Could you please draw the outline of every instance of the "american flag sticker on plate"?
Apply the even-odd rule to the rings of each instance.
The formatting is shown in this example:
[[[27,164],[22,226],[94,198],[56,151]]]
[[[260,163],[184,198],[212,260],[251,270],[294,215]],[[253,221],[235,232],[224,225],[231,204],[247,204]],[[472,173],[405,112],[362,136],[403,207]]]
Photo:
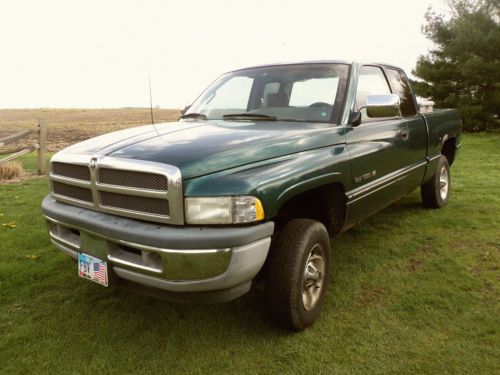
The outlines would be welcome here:
[[[102,285],[108,286],[108,277],[107,262],[84,253],[78,253],[78,274],[79,276],[90,280]]]

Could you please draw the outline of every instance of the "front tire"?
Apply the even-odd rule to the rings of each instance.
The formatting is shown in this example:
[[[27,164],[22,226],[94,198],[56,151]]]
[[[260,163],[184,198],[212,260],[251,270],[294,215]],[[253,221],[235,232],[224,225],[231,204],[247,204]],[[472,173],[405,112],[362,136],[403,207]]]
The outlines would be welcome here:
[[[325,226],[319,222],[307,219],[294,219],[287,223],[277,236],[271,251],[265,283],[267,305],[278,322],[291,329],[298,331],[304,330],[314,322],[321,312],[330,280],[330,240]]]
[[[438,161],[436,172],[428,182],[421,186],[421,196],[423,204],[427,207],[432,208],[440,208],[446,205],[449,201],[451,184],[451,178],[449,164],[447,159],[445,156],[441,155]]]

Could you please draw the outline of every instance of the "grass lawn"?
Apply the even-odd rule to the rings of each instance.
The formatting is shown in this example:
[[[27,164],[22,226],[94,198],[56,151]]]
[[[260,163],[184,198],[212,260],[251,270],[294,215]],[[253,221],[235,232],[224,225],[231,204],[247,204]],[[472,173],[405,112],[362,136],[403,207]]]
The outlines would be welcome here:
[[[77,277],[76,264],[51,246],[40,211],[40,202],[49,191],[46,177],[0,187],[0,373],[226,373],[447,373],[500,374],[499,249],[500,245],[500,135],[465,135],[458,159],[452,168],[453,188],[449,205],[443,210],[424,210],[417,191],[332,241],[333,279],[323,314],[313,327],[299,334],[292,334],[274,326],[267,317],[265,307],[255,292],[233,302],[219,305],[180,305],[120,290],[108,289]]]

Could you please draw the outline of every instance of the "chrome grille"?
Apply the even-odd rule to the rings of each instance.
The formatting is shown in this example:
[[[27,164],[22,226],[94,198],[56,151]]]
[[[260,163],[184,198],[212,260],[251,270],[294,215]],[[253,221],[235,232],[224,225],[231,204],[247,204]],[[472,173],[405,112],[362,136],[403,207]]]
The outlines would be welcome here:
[[[102,168],[99,171],[99,176],[98,180],[100,184],[105,184],[130,187],[144,189],[163,191],[167,191],[168,186],[168,182],[165,176],[157,174],[133,171],[118,170],[114,169]]]
[[[90,181],[90,171],[88,167],[89,166],[85,166],[65,163],[58,162],[54,162],[51,166],[51,171],[55,174],[72,178],[86,181]]]
[[[107,213],[149,221],[180,225],[184,224],[184,212],[181,175],[179,169],[173,166],[160,163],[99,156],[93,157],[87,155],[57,154],[52,158],[50,175],[54,199],[69,204]]]
[[[169,204],[167,200],[147,197],[134,196],[114,193],[106,192],[100,192],[100,201],[103,206],[116,207],[121,209],[164,216],[169,216]]]
[[[54,181],[52,183],[53,192],[58,195],[64,196],[83,201],[88,202],[93,202],[92,193],[90,189],[83,188],[62,183]]]

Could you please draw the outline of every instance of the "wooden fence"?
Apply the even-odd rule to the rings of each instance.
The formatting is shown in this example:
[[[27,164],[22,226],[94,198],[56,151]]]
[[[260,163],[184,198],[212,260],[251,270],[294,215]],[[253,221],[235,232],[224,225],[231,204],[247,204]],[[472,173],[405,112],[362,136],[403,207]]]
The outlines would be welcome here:
[[[0,155],[8,155],[0,160],[0,165],[13,160],[23,155],[38,150],[38,174],[42,175],[46,173],[46,162],[45,164],[46,153],[47,125],[45,119],[38,119],[38,127],[34,129],[27,129],[6,137],[0,139]],[[34,133],[38,134],[38,143],[27,147],[15,149],[3,149],[3,147]]]

